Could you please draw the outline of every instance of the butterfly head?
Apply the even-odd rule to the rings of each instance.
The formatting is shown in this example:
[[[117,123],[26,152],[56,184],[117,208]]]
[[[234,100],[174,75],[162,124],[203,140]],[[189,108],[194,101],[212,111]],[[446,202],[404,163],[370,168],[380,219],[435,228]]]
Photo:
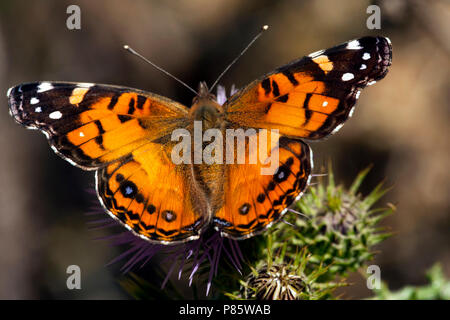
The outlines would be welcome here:
[[[206,82],[203,81],[199,83],[199,84],[197,92],[197,96],[194,99],[194,103],[196,100],[203,99],[210,99],[214,100],[216,99],[215,95],[211,94],[206,83]]]
[[[206,83],[201,81],[198,88],[198,93],[196,97],[194,97],[190,111],[191,117],[195,120],[202,121],[205,129],[215,127],[220,116],[223,112],[222,106],[218,103],[215,95],[210,92]]]

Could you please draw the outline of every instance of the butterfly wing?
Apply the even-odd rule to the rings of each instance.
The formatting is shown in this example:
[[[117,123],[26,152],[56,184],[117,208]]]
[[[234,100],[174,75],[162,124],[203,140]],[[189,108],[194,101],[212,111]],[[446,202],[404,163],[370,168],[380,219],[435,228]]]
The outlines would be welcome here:
[[[149,141],[164,137],[174,128],[185,126],[187,108],[166,98],[134,89],[114,86],[76,83],[37,82],[20,85],[10,89],[8,97],[11,114],[17,122],[31,129],[39,129],[46,135],[53,150],[69,162],[86,170],[91,170],[124,157],[132,151]]]
[[[134,232],[147,240],[165,243],[196,238],[207,219],[205,199],[200,189],[196,187],[191,171],[188,166],[174,166],[170,158],[171,146],[170,136],[173,129],[188,127],[187,108],[166,98],[134,89],[114,86],[73,83],[38,82],[19,85],[8,91],[8,98],[11,114],[17,122],[29,128],[41,130],[47,137],[53,150],[71,163],[86,170],[98,170],[96,175],[98,196],[108,212]]]
[[[339,129],[351,114],[362,88],[372,84],[385,76],[391,63],[392,50],[389,38],[379,37],[366,37],[348,42],[326,50],[322,50],[292,62],[272,72],[253,82],[231,97],[224,107],[227,121],[232,124],[247,127],[268,128],[278,128],[283,135],[312,139],[320,139]]]
[[[208,205],[202,190],[193,177],[190,165],[175,165],[170,158],[170,148],[163,148],[157,143],[149,143],[135,150],[126,158],[104,167],[97,171],[96,176],[97,190],[101,201],[111,215],[123,223],[130,230],[136,234],[150,241],[167,244],[196,239],[209,220]]]
[[[268,150],[272,151],[265,157],[258,157],[257,163],[250,161],[252,153],[259,149],[261,142],[261,132],[258,132],[258,148],[249,149],[250,139],[246,143],[246,158],[243,164],[235,163],[226,165],[224,175],[224,195],[219,209],[213,219],[216,229],[220,230],[223,235],[236,239],[242,239],[250,237],[261,232],[276,222],[280,220],[287,210],[286,208],[299,198],[309,182],[312,166],[312,155],[307,144],[301,141],[279,136],[274,133],[268,133]],[[270,175],[267,164],[274,166]],[[276,135],[273,140],[276,143],[271,143],[270,135]],[[279,157],[272,157],[277,153]],[[262,171],[263,167],[266,171]]]

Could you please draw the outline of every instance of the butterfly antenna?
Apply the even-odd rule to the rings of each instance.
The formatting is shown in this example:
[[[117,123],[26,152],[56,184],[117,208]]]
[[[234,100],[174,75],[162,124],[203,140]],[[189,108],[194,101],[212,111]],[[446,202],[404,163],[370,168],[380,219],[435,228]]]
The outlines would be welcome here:
[[[130,53],[134,55],[135,55],[151,65],[158,70],[175,80],[180,83],[187,88],[197,95],[198,95],[197,91],[196,91],[184,82],[168,72],[155,64],[143,56],[127,45],[124,45],[124,49],[128,51]]]
[[[231,67],[252,45],[263,33],[264,31],[268,30],[269,26],[267,25],[262,26],[262,27],[260,31],[252,40],[241,52],[227,67],[219,76],[215,82],[214,82],[209,91],[212,92],[213,88],[217,85],[219,81],[224,75]]]

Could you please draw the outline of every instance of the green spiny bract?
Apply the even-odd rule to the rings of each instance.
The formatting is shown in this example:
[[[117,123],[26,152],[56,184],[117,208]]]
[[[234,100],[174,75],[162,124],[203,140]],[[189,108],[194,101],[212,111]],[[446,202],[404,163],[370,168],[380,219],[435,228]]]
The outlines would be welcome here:
[[[316,186],[311,186],[306,194],[296,203],[293,211],[298,211],[299,215],[291,213],[285,220],[289,223],[279,225],[278,229],[274,234],[274,242],[279,246],[285,243],[289,243],[285,254],[293,256],[298,248],[306,246],[311,254],[309,261],[309,267],[314,268],[321,264],[328,267],[327,273],[322,276],[321,281],[333,279],[338,275],[344,276],[350,271],[354,271],[373,258],[374,253],[372,247],[390,235],[377,226],[381,219],[395,210],[392,204],[387,208],[373,209],[372,206],[386,193],[387,189],[383,189],[381,182],[366,198],[357,192],[360,186],[370,169],[370,167],[360,172],[349,189],[335,185],[333,173],[330,167],[327,185],[320,183]]]
[[[240,280],[241,286],[239,292],[235,292],[231,294],[226,295],[232,299],[273,300],[315,300],[331,298],[331,293],[336,287],[346,285],[343,283],[339,283],[329,282],[325,284],[316,282],[318,277],[325,273],[327,268],[320,266],[314,270],[308,270],[306,267],[311,256],[305,247],[301,252],[296,254],[293,260],[285,256],[286,245],[274,256],[270,252],[265,261],[260,261],[257,267],[250,266],[251,271],[244,280]],[[269,235],[267,246],[269,252],[273,251],[272,246],[273,240]]]

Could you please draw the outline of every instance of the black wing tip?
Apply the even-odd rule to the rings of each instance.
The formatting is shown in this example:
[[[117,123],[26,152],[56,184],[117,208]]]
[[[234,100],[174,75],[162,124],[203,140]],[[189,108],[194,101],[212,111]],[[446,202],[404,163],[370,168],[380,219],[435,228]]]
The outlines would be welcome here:
[[[373,36],[364,37],[358,40],[363,46],[369,48],[375,46],[374,50],[376,53],[378,61],[377,64],[377,69],[373,76],[372,81],[376,81],[380,80],[386,76],[388,70],[392,63],[392,45],[391,40],[387,37],[382,36],[378,36],[372,37]]]
[[[14,118],[17,123],[23,124],[22,117],[20,116],[23,103],[23,94],[21,94],[21,86],[23,85],[19,85],[9,88],[6,95],[8,100],[9,111],[10,115]]]
[[[8,100],[9,112],[16,122],[22,125],[29,127],[34,127],[33,123],[30,119],[26,120],[26,107],[27,103],[25,101],[28,96],[34,95],[37,90],[39,85],[44,82],[30,82],[28,83],[23,83],[9,88],[6,95]]]
[[[381,59],[381,61],[379,64],[380,71],[376,78],[373,80],[379,80],[383,78],[384,78],[388,71],[388,68],[391,66],[392,62],[392,45],[390,39],[387,37],[376,37],[377,42],[376,43],[376,47],[378,55]]]

